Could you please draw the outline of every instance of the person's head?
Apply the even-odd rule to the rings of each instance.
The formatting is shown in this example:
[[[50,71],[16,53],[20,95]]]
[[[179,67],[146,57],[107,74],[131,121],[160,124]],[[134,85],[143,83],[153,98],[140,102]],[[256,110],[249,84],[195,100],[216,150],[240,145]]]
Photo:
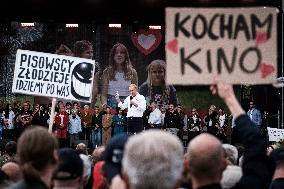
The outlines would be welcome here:
[[[111,108],[108,106],[106,106],[105,110],[106,114],[111,114]]]
[[[150,107],[152,112],[153,111],[155,110],[157,105],[156,104],[155,102],[151,102]]]
[[[135,189],[158,188],[169,189],[177,188],[181,179],[183,171],[183,157],[184,153],[183,146],[180,140],[175,136],[169,133],[163,131],[153,130],[149,130],[130,137],[125,147],[123,159],[123,176],[128,186],[128,188]]]
[[[197,113],[197,112],[196,108],[192,108],[191,113],[191,115],[196,115]]]
[[[170,112],[171,111],[174,111],[174,105],[173,104],[169,104],[168,108]]]
[[[64,102],[60,100],[58,102],[57,100],[57,105],[59,108],[60,105],[64,105]]]
[[[57,50],[56,48],[55,54],[64,55],[69,56],[73,56],[73,53],[69,47],[63,44],[61,44]]]
[[[61,148],[58,153],[59,159],[59,164],[53,175],[54,185],[56,187],[68,187],[81,188],[83,184],[83,171],[84,165],[83,167],[83,162],[78,153],[74,150],[70,148]]]
[[[87,155],[88,153],[87,149],[87,145],[83,143],[79,143],[78,145],[77,143],[76,150],[79,154],[83,154]]]
[[[116,113],[122,115],[123,114],[123,110],[121,108],[117,107],[116,108]]]
[[[226,165],[225,153],[222,147],[222,144],[217,138],[210,134],[200,134],[191,140],[188,145],[187,152],[185,156],[186,158],[186,162],[185,166],[188,171],[194,188],[200,187],[205,180],[208,184],[219,183],[221,179],[223,170],[225,169]]]
[[[177,104],[176,108],[178,112],[182,111],[182,105],[181,104]]]
[[[22,179],[22,174],[20,168],[20,167],[17,163],[13,162],[7,162],[9,163],[5,163],[2,167],[1,170],[10,178],[8,179],[15,183],[16,182]]]
[[[226,158],[231,164],[236,165],[237,165],[238,161],[238,151],[236,147],[232,145],[228,144],[222,144],[223,149],[225,150],[225,154]]]
[[[253,100],[251,100],[250,99],[249,104],[250,109],[255,108],[255,104]]]
[[[79,109],[79,103],[77,102],[73,102],[73,109]]]
[[[40,106],[39,104],[34,104],[33,109],[35,110],[33,111],[38,111]]]
[[[108,79],[113,80],[117,71],[123,71],[124,73],[124,78],[128,80],[130,80],[134,78],[134,72],[130,58],[128,51],[126,47],[126,46],[121,43],[117,43],[111,48],[110,52],[108,61],[109,61],[108,69],[107,73],[108,77]]]
[[[115,71],[118,67],[126,68],[125,69],[130,66],[131,66],[131,63],[128,51],[126,47],[126,46],[121,43],[117,43],[111,48],[109,56],[109,64],[114,67]]]
[[[219,115],[223,115],[224,113],[224,108],[223,107],[219,107],[218,112]]]
[[[130,84],[129,89],[130,95],[132,96],[136,96],[137,92],[138,94],[138,89],[137,85],[133,84]]]
[[[28,182],[33,182],[36,180],[40,180],[40,176],[43,174],[47,174],[46,171],[50,169],[54,169],[56,167],[58,160],[57,152],[58,148],[58,142],[56,138],[53,134],[49,133],[47,129],[42,127],[33,127],[25,130],[22,134],[18,140],[17,153],[19,160],[19,164],[21,168],[23,175],[24,180]]]
[[[24,110],[25,111],[29,110],[30,107],[28,102],[24,102],[22,105]]]
[[[59,107],[59,112],[65,112],[65,108],[64,104],[60,104]]]
[[[93,53],[93,46],[91,42],[86,40],[82,40],[80,41],[76,41],[74,45],[74,56],[82,58],[91,59],[92,59],[94,54]]]
[[[148,75],[147,79],[147,83],[154,86],[158,86],[163,85],[165,84],[166,70],[166,64],[164,60],[162,60],[156,59],[158,60],[154,60],[148,65],[147,69]]]
[[[84,111],[87,112],[89,111],[89,105],[85,104],[87,105],[84,105]]]
[[[226,189],[233,188],[236,184],[241,178],[243,176],[242,169],[241,167],[234,165],[228,165],[225,170],[224,170],[222,174],[221,185],[223,189]]]
[[[160,109],[161,113],[165,113],[166,112],[166,108],[163,106],[161,106]]]
[[[208,112],[211,113],[215,112],[216,108],[216,106],[214,105],[210,105],[209,110]]]
[[[72,105],[71,102],[66,102],[66,106],[65,104],[66,108],[67,109],[71,109]]]
[[[129,137],[127,134],[123,133],[124,134],[119,134],[112,137],[106,145],[104,153],[104,159],[105,163],[104,168],[105,175],[109,183],[111,183],[112,178],[116,175],[121,173],[122,161],[123,154],[126,142],[127,142]]]
[[[96,106],[94,108],[94,113],[97,114],[99,113],[99,108],[100,107]]]
[[[94,166],[98,161],[102,161],[103,159],[104,152],[105,150],[105,146],[100,146],[95,149],[94,150],[92,154],[92,158]]]
[[[14,141],[10,141],[6,143],[5,148],[6,153],[10,156],[14,155],[15,153],[16,155],[17,149],[17,143]]]

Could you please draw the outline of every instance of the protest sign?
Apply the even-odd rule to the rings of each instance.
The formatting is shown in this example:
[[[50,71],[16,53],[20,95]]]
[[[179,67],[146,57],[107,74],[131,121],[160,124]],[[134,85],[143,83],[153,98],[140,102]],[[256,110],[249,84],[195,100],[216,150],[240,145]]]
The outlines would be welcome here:
[[[214,76],[218,75],[227,82],[233,84],[268,84],[276,81],[277,71],[277,27],[276,8],[263,7],[249,8],[166,8],[166,42],[167,84],[193,85],[200,84],[211,84]]]
[[[274,141],[279,142],[282,138],[283,140],[284,134],[284,129],[280,129],[267,127],[269,139],[269,141]]]
[[[19,93],[37,96],[47,96],[79,101],[91,102],[93,82],[93,78],[95,66],[94,60],[46,53],[23,50],[18,50],[17,52],[15,66],[13,84],[12,91],[15,93]]]

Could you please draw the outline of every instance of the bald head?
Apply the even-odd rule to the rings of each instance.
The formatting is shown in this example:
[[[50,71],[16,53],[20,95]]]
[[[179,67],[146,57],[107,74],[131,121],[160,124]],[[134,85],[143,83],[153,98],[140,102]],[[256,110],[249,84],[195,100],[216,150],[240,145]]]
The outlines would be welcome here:
[[[4,164],[1,169],[2,169],[3,173],[4,171],[7,176],[8,176],[11,181],[16,182],[22,179],[22,176],[20,168],[18,164],[13,162],[9,162],[5,164]]]
[[[225,158],[224,153],[221,142],[214,136],[210,134],[201,134],[196,137],[189,143],[188,147],[188,151],[186,155],[186,159],[188,160],[189,166],[189,170],[191,177],[195,178],[196,180],[211,179],[219,182],[221,178],[222,172],[225,168]]]

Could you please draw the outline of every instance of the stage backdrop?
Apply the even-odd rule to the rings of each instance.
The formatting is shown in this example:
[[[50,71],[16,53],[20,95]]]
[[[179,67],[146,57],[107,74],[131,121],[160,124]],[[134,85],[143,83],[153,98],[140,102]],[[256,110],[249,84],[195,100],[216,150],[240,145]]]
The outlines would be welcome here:
[[[162,30],[149,30],[146,25],[140,25],[138,30],[134,30],[131,24],[125,24],[120,28],[110,28],[105,24],[92,25],[84,24],[79,24],[79,28],[65,28],[65,25],[55,23],[51,24],[43,23],[36,23],[35,27],[22,28],[18,22],[13,22],[11,32],[2,34],[1,43],[4,44],[1,58],[3,62],[0,76],[4,81],[0,87],[1,98],[8,102],[21,101],[28,100],[32,102],[49,103],[50,99],[45,99],[36,95],[23,95],[12,92],[12,87],[16,57],[16,53],[18,49],[54,54],[61,44],[66,45],[73,53],[75,41],[87,40],[93,45],[93,60],[96,60],[96,70],[95,79],[98,90],[98,94],[95,103],[100,106],[102,103],[102,89],[105,85],[103,76],[109,76],[108,69],[114,59],[111,54],[112,49],[118,42],[127,48],[122,50],[125,56],[129,56],[128,65],[131,61],[131,71],[124,73],[116,78],[117,82],[128,77],[130,82],[137,82],[141,93],[147,97],[148,103],[152,100],[157,101],[161,106],[170,103],[180,103],[188,110],[194,107],[201,111],[206,112],[208,107],[212,104],[219,106],[224,106],[221,100],[214,96],[209,92],[209,86],[202,86],[198,85],[194,86],[168,85],[165,81],[167,74],[166,66],[168,63],[165,59],[165,28],[162,24]],[[106,104],[111,101],[111,94],[107,94]],[[107,86],[107,91],[112,90],[119,91],[122,87],[111,89]],[[235,86],[238,96],[240,96],[240,86]],[[116,80],[111,80],[107,83],[111,85]]]

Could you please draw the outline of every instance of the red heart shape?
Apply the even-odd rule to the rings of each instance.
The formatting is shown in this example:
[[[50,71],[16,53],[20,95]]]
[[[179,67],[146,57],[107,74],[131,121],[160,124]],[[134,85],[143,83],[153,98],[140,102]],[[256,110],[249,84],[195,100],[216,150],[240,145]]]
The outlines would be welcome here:
[[[256,37],[256,45],[257,45],[261,43],[265,43],[267,40],[267,33],[265,32],[257,32]]]
[[[174,39],[170,41],[167,43],[167,48],[173,52],[176,53],[178,52],[178,43],[177,39]]]
[[[260,67],[261,73],[261,77],[264,78],[265,78],[269,75],[275,71],[275,70],[274,66],[273,66],[269,64],[262,63]]]
[[[133,43],[138,49],[141,52],[146,55],[150,54],[153,51],[158,47],[161,42],[162,38],[162,35],[160,31],[158,30],[150,30],[146,31],[142,30],[139,30],[136,34],[132,32],[131,39]]]

